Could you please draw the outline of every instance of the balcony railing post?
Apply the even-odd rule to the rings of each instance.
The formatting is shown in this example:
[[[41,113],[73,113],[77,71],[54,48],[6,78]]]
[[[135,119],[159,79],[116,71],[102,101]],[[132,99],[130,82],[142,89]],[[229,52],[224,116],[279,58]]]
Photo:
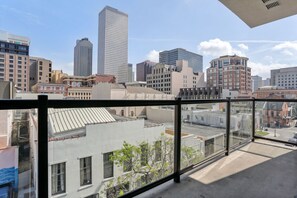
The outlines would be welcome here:
[[[48,123],[48,96],[44,95],[39,95],[38,98],[38,179],[37,183],[38,187],[38,193],[37,193],[39,198],[46,197],[48,197]]]
[[[179,96],[177,99],[176,97],[175,114],[175,118],[174,122],[175,126],[174,131],[174,172],[175,176],[174,178],[174,182],[179,183],[180,181],[180,173],[181,155],[181,124],[182,120],[181,115],[182,112],[181,107],[181,99]]]
[[[230,130],[231,114],[231,99],[232,98],[228,97],[227,98],[228,102],[227,100],[226,115],[226,153],[224,154],[229,155],[230,149]]]
[[[255,119],[256,121],[255,116],[255,98],[253,98],[252,107],[252,140],[254,143],[255,137],[255,124],[256,123]]]

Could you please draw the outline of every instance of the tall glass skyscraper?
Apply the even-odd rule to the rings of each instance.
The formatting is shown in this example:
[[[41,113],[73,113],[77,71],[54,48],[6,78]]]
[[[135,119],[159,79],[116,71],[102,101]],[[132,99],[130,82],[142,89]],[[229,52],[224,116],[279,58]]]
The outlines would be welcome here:
[[[189,67],[193,68],[193,72],[202,72],[203,70],[203,56],[186,50],[181,48],[177,48],[172,50],[164,51],[159,53],[159,62],[164,64],[171,65],[176,65],[176,61],[179,60],[187,60],[188,62]]]
[[[116,76],[117,82],[128,82],[128,15],[118,10],[108,6],[106,6],[99,14],[99,24],[98,47],[98,66],[97,64],[99,74],[110,74]]]
[[[77,76],[88,76],[92,74],[92,53],[93,47],[92,43],[87,39],[89,38],[84,38],[80,40],[77,40],[76,45],[74,49],[74,75]]]

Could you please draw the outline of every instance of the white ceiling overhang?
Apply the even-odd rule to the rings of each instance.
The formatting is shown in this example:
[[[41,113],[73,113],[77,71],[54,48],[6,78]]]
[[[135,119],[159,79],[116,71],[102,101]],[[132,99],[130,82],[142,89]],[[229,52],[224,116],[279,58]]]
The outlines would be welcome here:
[[[297,14],[297,0],[218,0],[222,3],[234,13],[250,27],[254,27],[274,21],[290,16]]]

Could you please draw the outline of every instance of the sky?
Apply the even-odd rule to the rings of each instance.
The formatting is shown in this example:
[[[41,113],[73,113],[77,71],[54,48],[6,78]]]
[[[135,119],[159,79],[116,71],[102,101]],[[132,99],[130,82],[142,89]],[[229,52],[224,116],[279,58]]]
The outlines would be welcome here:
[[[218,56],[235,54],[249,58],[248,66],[252,68],[252,75],[261,75],[264,79],[270,76],[270,70],[285,67],[297,66],[297,15],[254,28],[250,28],[234,14],[217,0],[88,0],[1,0],[0,7],[0,29],[18,35],[29,37],[31,41],[30,48],[30,55],[46,58],[53,62],[53,69],[62,69],[64,73],[73,74],[73,57],[76,40],[86,37],[93,43],[93,73],[97,72],[98,19],[99,12],[107,5],[129,14],[128,55],[128,61],[134,65],[145,60],[158,61],[158,53],[163,50],[168,50],[176,48],[182,48],[203,55],[203,67],[205,71],[209,66],[209,62]]]

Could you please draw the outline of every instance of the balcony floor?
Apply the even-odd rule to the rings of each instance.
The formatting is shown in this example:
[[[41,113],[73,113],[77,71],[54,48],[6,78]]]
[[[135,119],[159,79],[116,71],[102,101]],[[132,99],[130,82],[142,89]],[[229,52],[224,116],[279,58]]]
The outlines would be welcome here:
[[[169,198],[175,197],[190,198],[216,198],[220,197],[225,198],[259,198],[263,198],[267,197],[272,198],[297,198],[297,152],[296,148],[283,146],[279,144],[259,140],[259,141],[250,143],[236,151],[232,152],[229,156],[224,157],[202,169],[183,175],[180,184],[176,184],[172,182],[168,182],[139,196],[140,197],[146,197]]]

